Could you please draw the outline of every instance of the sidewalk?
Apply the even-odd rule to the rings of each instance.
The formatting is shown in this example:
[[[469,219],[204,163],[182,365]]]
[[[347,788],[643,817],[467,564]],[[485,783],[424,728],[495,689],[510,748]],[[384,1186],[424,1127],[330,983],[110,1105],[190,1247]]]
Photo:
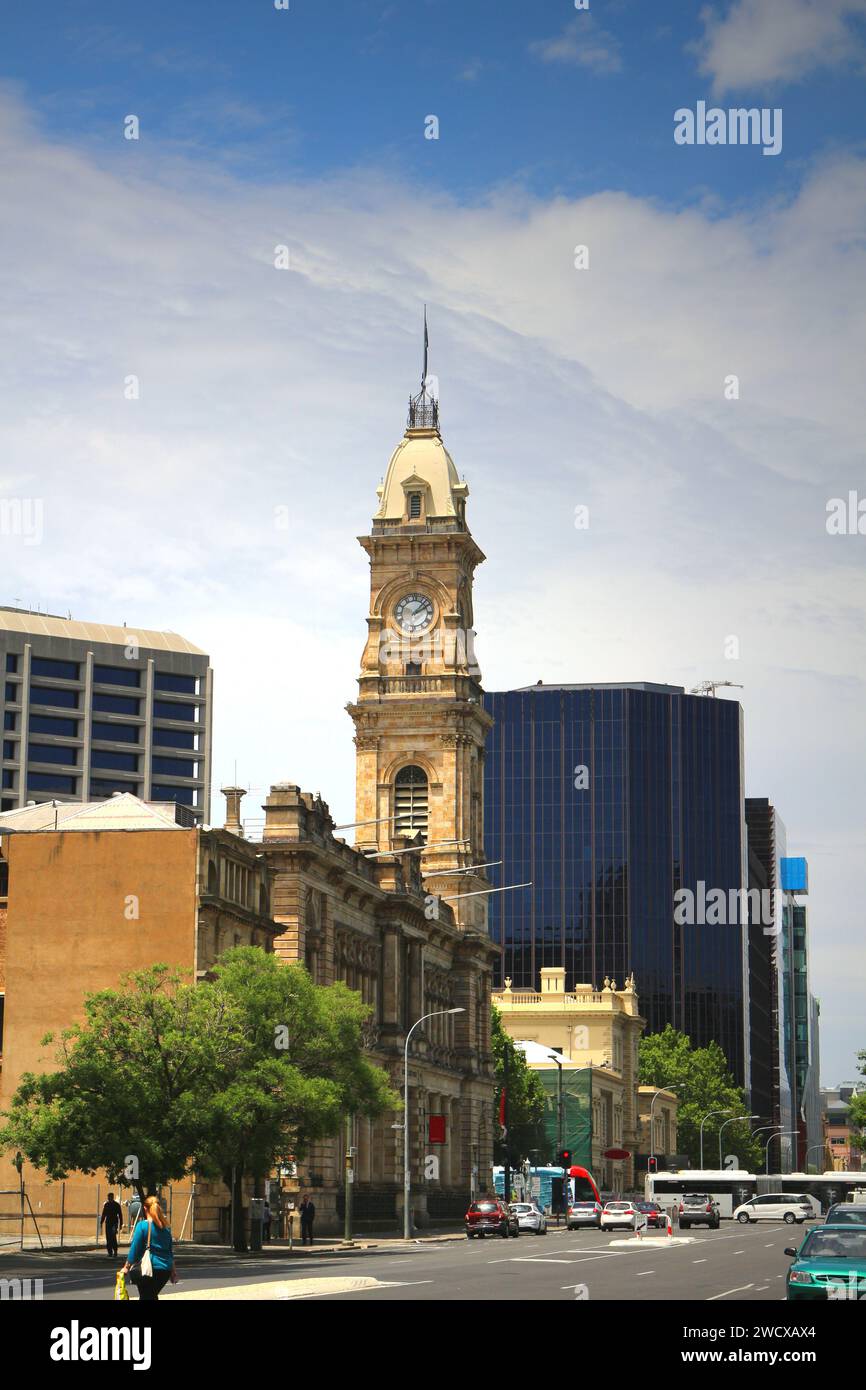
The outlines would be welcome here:
[[[316,1238],[313,1246],[304,1246],[296,1239],[290,1248],[289,1240],[267,1242],[260,1250],[235,1251],[224,1245],[185,1241],[175,1243],[175,1252],[179,1261],[208,1262],[272,1259],[276,1260],[310,1256],[323,1257],[381,1248],[407,1248],[415,1244],[465,1240],[465,1231],[461,1228],[446,1228],[420,1231],[407,1242],[402,1236],[391,1232],[361,1234],[348,1243],[339,1236]],[[23,1253],[18,1244],[0,1247],[0,1257],[42,1256],[46,1259],[68,1256],[107,1260],[104,1243],[65,1244],[61,1248],[55,1237],[53,1243],[46,1239],[43,1253],[36,1238],[26,1237]],[[128,1241],[120,1240],[118,1260],[125,1259]]]

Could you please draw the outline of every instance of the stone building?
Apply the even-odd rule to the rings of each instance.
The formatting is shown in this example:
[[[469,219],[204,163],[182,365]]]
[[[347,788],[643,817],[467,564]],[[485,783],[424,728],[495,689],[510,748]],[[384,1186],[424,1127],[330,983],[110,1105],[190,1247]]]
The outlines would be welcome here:
[[[486,937],[462,929],[446,904],[432,917],[417,853],[409,839],[394,839],[394,855],[371,857],[337,839],[327,804],[290,784],[274,785],[265,803],[266,818],[261,847],[274,878],[273,913],[283,929],[274,946],[281,958],[304,961],[316,983],[326,985],[340,979],[359,992],[372,1011],[365,1038],[370,1057],[389,1073],[394,1088],[402,1094],[406,1031],[425,1014],[438,1014],[413,1034],[409,1054],[409,1128],[414,1220],[419,1225],[460,1219],[473,1188],[489,1184],[493,1119],[489,1053],[489,944]],[[374,1122],[357,1116],[353,1121],[354,1173],[353,1216],[357,1228],[395,1227],[402,1211],[403,1155],[401,1115],[391,1111]],[[315,1145],[301,1168],[300,1187],[311,1190],[317,1207],[317,1228],[325,1233],[341,1229],[344,1210],[344,1140],[342,1136]],[[431,1145],[431,1120],[441,1116],[441,1141]],[[430,1154],[438,1160],[434,1175],[427,1172]]]

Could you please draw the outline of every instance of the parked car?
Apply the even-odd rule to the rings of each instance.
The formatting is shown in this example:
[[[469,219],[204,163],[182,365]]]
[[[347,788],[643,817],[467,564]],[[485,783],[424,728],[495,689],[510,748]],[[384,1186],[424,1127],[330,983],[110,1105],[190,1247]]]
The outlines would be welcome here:
[[[506,1239],[510,1235],[516,1237],[521,1233],[517,1216],[499,1198],[482,1198],[470,1205],[465,1217],[465,1229],[468,1238],[484,1238],[487,1234],[498,1235]]]
[[[589,1226],[599,1228],[603,1208],[601,1203],[597,1201],[579,1201],[569,1205],[567,1212],[567,1229],[575,1229]]]
[[[641,1201],[634,1203],[637,1209],[645,1218],[646,1226],[656,1228],[666,1227],[667,1221],[666,1215],[657,1202],[653,1202]]]
[[[846,1202],[834,1205],[829,1208],[826,1218],[825,1224],[836,1225],[855,1225],[866,1226],[866,1205],[857,1205]]]
[[[779,1193],[755,1196],[736,1208],[733,1213],[734,1218],[744,1224],[761,1220],[772,1220],[783,1221],[787,1224],[802,1223],[813,1215],[811,1204],[805,1204],[789,1194]]]
[[[512,1203],[509,1209],[517,1218],[520,1231],[530,1231],[537,1235],[547,1235],[547,1219],[543,1212],[533,1203]]]
[[[786,1296],[789,1301],[812,1300],[857,1300],[866,1298],[866,1230],[862,1226],[825,1224],[813,1228],[807,1233],[798,1250],[792,1247],[785,1248],[785,1253],[794,1258],[786,1279]]]
[[[714,1229],[719,1229],[721,1219],[719,1203],[708,1193],[685,1193],[681,1196],[678,1206],[679,1227],[684,1230],[694,1225],[702,1224]]]
[[[627,1201],[610,1201],[605,1204],[600,1217],[600,1226],[602,1230],[618,1229],[626,1227],[633,1230],[637,1228],[639,1214],[635,1205]]]

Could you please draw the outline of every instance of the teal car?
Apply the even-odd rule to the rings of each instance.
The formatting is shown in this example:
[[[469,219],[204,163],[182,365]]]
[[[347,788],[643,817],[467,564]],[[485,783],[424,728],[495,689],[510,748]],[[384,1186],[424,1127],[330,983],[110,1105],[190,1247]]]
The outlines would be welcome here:
[[[798,1250],[791,1247],[784,1249],[787,1255],[794,1257],[786,1278],[787,1300],[853,1300],[866,1299],[866,1227],[854,1225],[825,1225],[810,1230]]]

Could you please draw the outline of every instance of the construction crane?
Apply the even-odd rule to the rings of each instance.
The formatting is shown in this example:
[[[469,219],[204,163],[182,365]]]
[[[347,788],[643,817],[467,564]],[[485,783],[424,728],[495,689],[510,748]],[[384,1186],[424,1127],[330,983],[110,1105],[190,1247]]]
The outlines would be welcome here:
[[[698,695],[710,695],[715,697],[717,688],[726,687],[744,688],[741,684],[735,683],[728,680],[718,680],[716,681],[704,681],[690,691],[691,694]]]

